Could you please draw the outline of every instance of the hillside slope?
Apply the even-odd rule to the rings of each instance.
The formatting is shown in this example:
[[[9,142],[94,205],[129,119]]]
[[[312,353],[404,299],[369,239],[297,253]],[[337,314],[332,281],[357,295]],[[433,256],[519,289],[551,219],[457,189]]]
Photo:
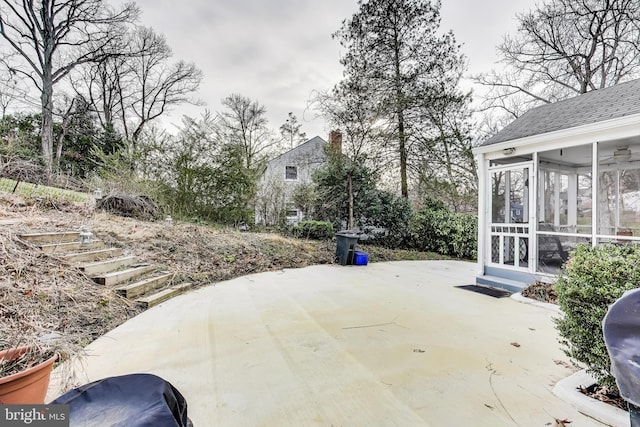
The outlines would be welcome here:
[[[75,268],[61,259],[44,255],[37,248],[26,246],[16,237],[23,233],[79,230],[85,224],[95,235],[111,246],[121,247],[144,261],[160,265],[177,275],[179,280],[192,282],[195,287],[213,285],[217,282],[247,274],[333,262],[335,242],[322,242],[287,238],[277,234],[244,232],[185,223],[168,226],[163,222],[147,222],[95,211],[93,202],[75,203],[52,199],[29,199],[0,191],[0,343],[32,342],[43,337],[57,337],[59,352],[74,354],[87,344],[140,312],[140,308],[118,296],[112,291],[96,284]],[[409,259],[435,259],[440,257],[433,254],[405,251],[391,251],[373,247],[365,247],[370,253],[370,261]]]

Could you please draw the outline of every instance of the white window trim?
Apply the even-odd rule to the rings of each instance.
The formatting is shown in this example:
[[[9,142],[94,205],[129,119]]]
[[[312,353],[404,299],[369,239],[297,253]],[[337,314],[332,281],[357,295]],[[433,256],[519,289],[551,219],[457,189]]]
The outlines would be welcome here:
[[[284,176],[285,174],[285,181],[299,181],[299,175],[298,166],[292,165],[285,165]],[[287,168],[295,168],[296,176],[296,178],[287,178]]]

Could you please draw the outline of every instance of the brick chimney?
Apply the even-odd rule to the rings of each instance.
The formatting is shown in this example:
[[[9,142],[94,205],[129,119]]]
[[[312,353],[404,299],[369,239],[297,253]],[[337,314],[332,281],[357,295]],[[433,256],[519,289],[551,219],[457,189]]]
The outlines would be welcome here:
[[[330,132],[329,137],[329,147],[336,153],[342,153],[342,134],[340,130],[334,130]]]

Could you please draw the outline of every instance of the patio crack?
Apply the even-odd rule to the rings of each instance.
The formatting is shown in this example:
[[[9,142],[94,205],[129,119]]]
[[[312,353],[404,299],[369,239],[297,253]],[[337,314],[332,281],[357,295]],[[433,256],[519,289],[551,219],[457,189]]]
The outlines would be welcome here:
[[[364,325],[354,326],[343,327],[342,329],[344,330],[353,329],[359,329],[376,327],[392,325],[395,325],[402,328],[407,329],[409,329],[408,328],[397,323],[396,324],[396,320],[400,316],[398,315],[390,322],[375,324]]]
[[[492,391],[500,406],[506,414],[513,422],[515,425],[519,426],[519,424],[513,417],[507,409],[498,395],[494,387],[493,382],[493,376],[498,374],[495,368],[494,369],[492,363],[487,360],[488,364],[486,368],[490,374],[489,379],[489,384]]]

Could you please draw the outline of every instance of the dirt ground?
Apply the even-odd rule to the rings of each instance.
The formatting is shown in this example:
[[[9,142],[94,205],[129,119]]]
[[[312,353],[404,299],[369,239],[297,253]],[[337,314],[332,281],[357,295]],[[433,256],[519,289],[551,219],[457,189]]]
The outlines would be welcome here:
[[[169,227],[163,221],[151,222],[122,217],[95,210],[95,202],[75,203],[51,199],[27,199],[0,191],[0,348],[34,342],[53,343],[63,358],[81,351],[82,347],[140,312],[140,308],[106,288],[96,284],[72,265],[59,258],[44,255],[37,248],[27,246],[16,238],[22,233],[80,230],[80,226],[88,226],[97,238],[104,240],[107,245],[122,248],[142,261],[157,264],[176,274],[178,280],[192,282],[195,287],[214,285],[218,282],[240,276],[263,271],[302,267],[333,262],[336,242],[293,239],[270,233],[254,233],[179,222]],[[407,259],[443,259],[438,255],[408,251],[392,251],[364,245],[362,249],[369,252],[370,262]]]

